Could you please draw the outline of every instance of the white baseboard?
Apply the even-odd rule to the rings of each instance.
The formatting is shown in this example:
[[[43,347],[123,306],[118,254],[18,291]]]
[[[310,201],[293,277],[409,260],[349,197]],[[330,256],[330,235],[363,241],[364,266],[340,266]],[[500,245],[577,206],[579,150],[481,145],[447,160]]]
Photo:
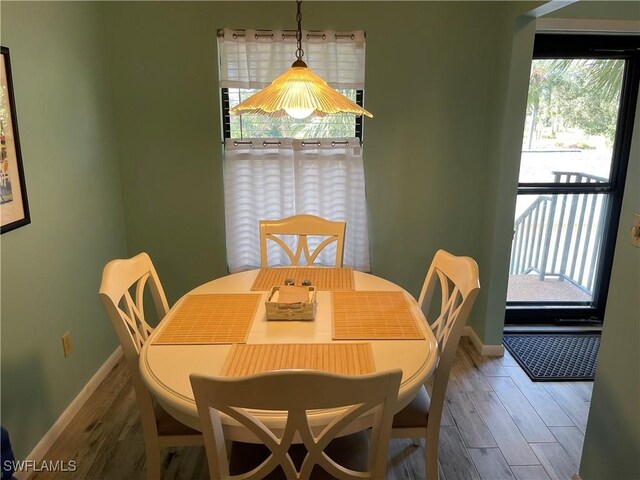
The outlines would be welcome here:
[[[44,456],[79,411],[84,404],[97,388],[120,359],[123,353],[122,349],[119,345],[71,402],[26,458],[38,462],[42,461]],[[25,480],[34,472],[27,471],[15,472],[15,476],[17,480]]]
[[[504,356],[504,349],[503,345],[489,345],[483,344],[477,334],[470,325],[465,325],[462,335],[469,337],[474,346],[480,355],[485,356]]]

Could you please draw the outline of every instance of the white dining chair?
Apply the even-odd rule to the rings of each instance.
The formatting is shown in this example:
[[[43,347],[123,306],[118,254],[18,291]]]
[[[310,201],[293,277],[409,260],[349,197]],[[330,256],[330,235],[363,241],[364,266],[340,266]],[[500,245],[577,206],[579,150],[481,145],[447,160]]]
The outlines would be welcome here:
[[[362,376],[344,376],[309,370],[282,370],[237,378],[208,377],[194,374],[190,377],[203,432],[211,480],[281,478],[288,480],[326,478],[383,480],[385,476],[390,428],[402,374],[400,370],[389,371]],[[220,414],[227,415],[247,428],[261,445],[234,443],[228,460]],[[353,422],[366,412],[374,412],[374,422],[369,441],[366,432],[335,438]],[[286,412],[286,422],[281,431],[274,431],[254,416],[251,410]],[[308,414],[312,411],[341,408],[329,424],[310,427]],[[257,451],[265,454],[260,457],[250,459],[246,453]],[[238,463],[244,468],[239,472]]]
[[[139,370],[139,352],[153,330],[146,320],[144,306],[145,287],[147,286],[154,304],[158,321],[165,317],[169,309],[166,297],[155,269],[148,254],[141,253],[132,258],[112,260],[105,266],[99,291],[100,298],[118,336],[131,377],[139,409],[145,443],[148,480],[159,480],[161,475],[160,449],[168,447],[191,446],[203,445],[203,437],[201,433],[177,421],[155,402],[142,380]]]
[[[286,254],[292,265],[298,265],[303,255],[307,265],[312,265],[322,250],[332,243],[336,243],[335,267],[341,267],[343,263],[344,242],[346,223],[341,221],[332,221],[311,215],[296,215],[278,220],[263,220],[259,221],[260,235],[260,243],[261,265],[264,269],[268,264],[268,240],[277,243]],[[311,253],[308,241],[309,236],[325,237]],[[297,236],[297,244],[295,253],[286,243],[282,236]]]
[[[428,271],[418,302],[428,320],[436,286],[441,291],[439,314],[430,325],[438,342],[438,361],[432,380],[431,395],[427,390],[427,385],[423,385],[410,404],[394,416],[391,438],[425,438],[425,461],[427,480],[438,480],[438,443],[441,419],[450,371],[464,326],[480,289],[478,266],[472,258],[455,256],[443,250],[438,250]]]

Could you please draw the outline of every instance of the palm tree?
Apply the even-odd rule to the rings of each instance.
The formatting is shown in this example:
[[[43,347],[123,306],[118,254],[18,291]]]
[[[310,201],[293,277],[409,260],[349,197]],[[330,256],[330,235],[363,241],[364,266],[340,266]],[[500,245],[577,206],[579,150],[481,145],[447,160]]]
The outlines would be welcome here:
[[[605,59],[552,59],[550,60],[534,60],[532,64],[528,101],[528,110],[532,116],[528,143],[530,149],[540,120],[538,116],[543,115],[545,120],[555,126],[554,118],[564,124],[576,126],[591,134],[603,134],[612,142],[615,131],[615,119],[624,70],[624,61]]]

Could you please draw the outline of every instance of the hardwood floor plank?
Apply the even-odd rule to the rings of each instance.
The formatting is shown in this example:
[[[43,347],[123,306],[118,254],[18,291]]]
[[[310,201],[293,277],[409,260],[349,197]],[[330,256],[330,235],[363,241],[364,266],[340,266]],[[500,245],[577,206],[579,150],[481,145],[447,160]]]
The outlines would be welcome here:
[[[469,448],[473,448],[496,447],[497,445],[490,432],[479,414],[475,405],[471,400],[468,393],[463,391],[449,391],[446,396],[445,403],[449,408],[455,423],[459,430],[465,445]]]
[[[439,480],[447,480],[446,477],[446,476],[442,468],[442,466],[439,461],[438,466],[439,476]],[[427,476],[425,474],[425,477],[421,477],[424,478]]]
[[[593,388],[593,381],[585,381],[583,382],[567,382],[571,389],[585,402],[590,402],[592,394]]]
[[[479,369],[479,368],[475,366],[470,358],[465,354],[464,350],[459,348],[455,359],[452,366],[452,375],[455,375],[460,380],[466,391],[491,391],[492,389],[486,378]]]
[[[540,463],[518,428],[494,392],[472,392],[469,395],[488,428],[498,445],[509,465],[534,465]]]
[[[574,423],[583,433],[585,432],[588,416],[589,407],[574,391],[567,383],[549,382],[545,382],[544,386],[554,399],[571,419]]]
[[[527,442],[552,442],[556,441],[555,437],[510,377],[493,377],[488,379],[494,390],[511,417],[520,430]]]
[[[547,426],[576,426],[565,412],[556,402],[551,395],[546,389],[542,383],[536,383],[532,382],[523,370],[519,367],[505,367],[505,369],[514,382]]]
[[[210,480],[205,450],[204,447],[189,447],[185,448],[168,449],[164,452],[167,458],[163,457],[164,469],[163,480],[175,480],[179,479],[200,480]]]
[[[567,383],[551,392],[542,384],[533,384],[519,367],[512,364],[510,357],[486,360],[466,348],[460,348],[454,363],[443,414],[440,444],[440,480],[508,479],[527,480],[557,478],[570,479],[565,474],[572,469],[576,470],[584,435],[555,400],[565,405],[579,398],[578,409],[588,410],[586,399],[589,384],[580,382],[575,386]],[[77,472],[44,472],[31,476],[30,480],[146,480],[146,462],[143,437],[134,393],[126,365],[121,361],[112,370],[47,453],[44,459],[57,460],[75,460],[79,466]],[[202,447],[175,449],[163,449],[161,453],[163,480],[204,480],[209,478],[205,453]],[[390,442],[387,480],[424,480],[424,447],[415,447],[409,439],[395,439]],[[541,423],[526,427],[525,416],[535,418],[534,412],[550,427],[554,443],[533,443],[529,446],[519,428],[531,436]],[[502,368],[509,376],[501,376]],[[547,474],[543,465],[552,473]]]
[[[392,439],[389,446],[387,472],[385,478],[388,480],[418,480],[422,478],[426,478],[424,459],[424,451],[423,446],[415,447],[410,439]]]
[[[385,476],[386,480],[400,480],[400,475],[406,472],[400,472],[403,465],[403,457],[409,454],[406,450],[406,444],[409,444],[411,441],[407,439],[391,439],[389,445],[388,454],[387,471]],[[410,478],[407,474],[405,478]]]
[[[566,480],[571,479],[574,474],[578,473],[578,466],[569,456],[559,443],[532,443],[531,447],[549,475],[552,480]]]
[[[88,478],[94,479],[114,480],[118,479],[139,480],[146,480],[146,462],[144,446],[144,440],[125,440],[116,442],[110,456],[104,464],[100,471],[93,471]]]
[[[501,364],[505,367],[511,366],[512,367],[519,367],[518,363],[516,361],[511,354],[507,349],[504,349],[504,355],[501,357],[494,357],[500,360]]]
[[[509,466],[501,453],[500,449],[496,448],[476,449],[473,448],[468,450],[482,480],[516,480]]]
[[[442,426],[440,434],[439,457],[439,461],[447,480],[480,480],[479,476],[457,428],[453,426]]]
[[[129,383],[129,373],[123,359],[121,359],[106,376],[104,380],[81,408],[73,420],[58,438],[43,458],[47,460],[63,460],[68,461],[74,459],[73,454],[97,436],[90,433],[98,424],[101,418],[113,403],[117,401],[121,392]],[[32,479],[47,478],[47,474],[43,472],[42,474],[32,475]]]
[[[505,370],[499,357],[491,357],[481,356],[477,351],[475,347],[467,337],[461,338],[460,346],[474,365],[480,370],[485,377],[500,376],[508,376],[508,374]]]
[[[455,421],[448,406],[446,402],[444,403],[443,410],[441,420],[441,425],[456,425]]]
[[[102,391],[98,396],[106,395],[110,397],[109,408],[101,412],[101,417],[97,422],[93,422],[93,416],[86,414],[77,416],[82,418],[77,422],[73,420],[63,432],[54,445],[44,457],[49,460],[76,460],[78,469],[74,472],[42,472],[29,477],[33,480],[43,480],[74,479],[81,478],[85,479],[101,478],[92,472],[96,464],[99,464],[105,460],[105,451],[111,450],[115,441],[112,422],[109,421],[110,416],[117,412],[121,412],[131,409],[130,396],[132,388],[128,382],[117,392]],[[80,410],[93,407],[102,402],[88,402]],[[83,433],[78,435],[78,429]]]
[[[576,427],[551,427],[550,429],[557,440],[574,462],[578,466],[581,459],[584,440],[584,434]]]
[[[144,441],[144,435],[142,429],[142,425],[140,421],[140,417],[135,398],[135,392],[131,389],[131,402],[133,406],[126,415],[123,428],[118,438],[118,441],[140,440]]]
[[[118,453],[118,448],[120,444],[118,440],[129,419],[128,415],[131,411],[136,409],[135,396],[132,386],[127,386],[122,392],[120,401],[114,403],[111,408],[107,411],[101,420],[104,426],[104,434],[100,437],[101,443],[95,455],[90,469],[88,470],[86,478],[103,478],[107,476],[107,472],[110,472],[121,467],[113,463]],[[144,448],[144,443],[137,440],[132,441]],[[139,457],[144,459],[144,451]],[[132,452],[126,452],[127,455]]]
[[[460,378],[454,375],[454,366],[452,366],[451,374],[447,386],[447,393],[452,391],[461,392],[467,392],[473,390],[467,387]],[[454,364],[455,366],[455,361]]]
[[[123,357],[118,362],[107,375],[102,383],[97,387],[95,391],[85,403],[80,410],[74,419],[74,426],[85,425],[89,429],[103,416],[118,398],[119,393],[130,384],[130,375]],[[65,446],[70,446],[66,442]]]
[[[550,480],[549,476],[545,470],[540,464],[535,466],[512,466],[511,468],[517,480]]]

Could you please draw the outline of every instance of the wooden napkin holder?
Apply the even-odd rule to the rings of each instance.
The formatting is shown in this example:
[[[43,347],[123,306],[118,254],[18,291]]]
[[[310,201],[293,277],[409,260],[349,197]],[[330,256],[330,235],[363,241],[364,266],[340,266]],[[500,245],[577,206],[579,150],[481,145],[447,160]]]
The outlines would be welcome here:
[[[309,292],[308,301],[304,302],[289,304],[279,303],[276,298],[281,286],[273,286],[269,294],[265,303],[267,320],[290,321],[299,321],[297,320],[309,321],[315,319],[316,305],[316,288],[313,286],[307,286]]]

